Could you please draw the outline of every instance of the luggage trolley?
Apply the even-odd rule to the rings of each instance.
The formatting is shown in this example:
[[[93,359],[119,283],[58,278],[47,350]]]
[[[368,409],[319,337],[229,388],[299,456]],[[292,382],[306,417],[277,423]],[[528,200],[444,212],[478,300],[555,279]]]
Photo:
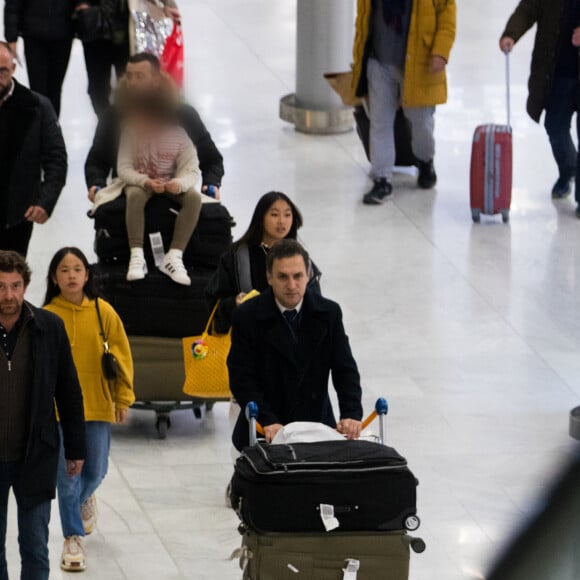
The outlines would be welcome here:
[[[230,398],[203,399],[191,397],[183,392],[183,385],[185,378],[183,363],[183,348],[181,339],[137,336],[128,336],[133,356],[135,374],[134,385],[136,400],[132,408],[136,410],[154,411],[156,418],[156,427],[159,439],[165,439],[171,424],[170,413],[179,410],[192,410],[196,419],[202,419],[202,410],[211,411],[216,402],[229,401]]]
[[[263,431],[258,422],[258,406],[251,401],[245,410],[250,430],[250,446],[244,449],[237,461],[231,487],[232,505],[241,519],[242,547],[233,554],[240,560],[244,580],[264,580],[294,578],[299,571],[306,578],[317,579],[317,570],[333,570],[355,580],[375,580],[380,577],[392,580],[408,580],[410,552],[422,553],[426,548],[424,540],[408,535],[419,527],[420,521],[416,513],[416,487],[418,482],[407,466],[407,461],[393,449],[385,445],[385,418],[388,412],[388,402],[382,398],[377,400],[374,410],[362,424],[365,429],[377,416],[379,420],[379,443],[365,440],[269,445],[256,436]]]

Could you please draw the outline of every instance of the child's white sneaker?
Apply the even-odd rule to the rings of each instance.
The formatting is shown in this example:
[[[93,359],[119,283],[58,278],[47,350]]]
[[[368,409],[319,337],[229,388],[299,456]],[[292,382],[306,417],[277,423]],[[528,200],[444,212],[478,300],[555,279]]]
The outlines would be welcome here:
[[[165,256],[161,269],[161,271],[171,278],[175,282],[182,285],[187,286],[191,285],[191,280],[183,263],[182,255],[182,251],[171,249]]]
[[[131,248],[131,255],[127,275],[126,277],[127,281],[134,281],[143,280],[148,272],[143,250],[140,248]]]

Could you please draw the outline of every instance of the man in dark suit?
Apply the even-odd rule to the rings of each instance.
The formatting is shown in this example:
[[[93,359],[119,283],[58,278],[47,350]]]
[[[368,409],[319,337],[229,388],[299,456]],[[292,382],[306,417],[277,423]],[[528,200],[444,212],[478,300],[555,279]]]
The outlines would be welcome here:
[[[283,425],[295,421],[319,421],[336,429],[352,440],[360,436],[362,412],[360,377],[343,325],[340,307],[336,303],[307,290],[309,257],[306,251],[294,240],[282,240],[273,246],[267,258],[267,275],[270,288],[258,297],[240,306],[234,313],[232,332],[232,344],[228,360],[230,384],[233,395],[243,410],[248,402],[255,401],[259,408],[259,421],[264,428],[266,440],[270,442]],[[242,412],[234,429],[233,442],[238,450],[249,443],[248,424]],[[328,381],[330,373],[339,399],[340,421],[336,423],[328,393]]]

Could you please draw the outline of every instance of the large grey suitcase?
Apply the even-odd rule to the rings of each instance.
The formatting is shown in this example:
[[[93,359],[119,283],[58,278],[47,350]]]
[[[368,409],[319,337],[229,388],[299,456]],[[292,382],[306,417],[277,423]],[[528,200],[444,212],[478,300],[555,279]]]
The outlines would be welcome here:
[[[358,580],[407,580],[409,576],[410,549],[421,553],[425,548],[424,542],[403,532],[367,533],[297,534],[258,534],[248,531],[244,533],[240,557],[240,565],[243,571],[243,580],[335,580],[343,580],[346,576]],[[350,577],[344,574],[349,568],[354,573]]]

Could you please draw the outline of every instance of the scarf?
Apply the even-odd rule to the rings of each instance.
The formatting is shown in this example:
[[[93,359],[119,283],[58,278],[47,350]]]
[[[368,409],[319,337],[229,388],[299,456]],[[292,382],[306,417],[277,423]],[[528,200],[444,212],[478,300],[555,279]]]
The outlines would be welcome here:
[[[382,2],[383,17],[386,25],[395,29],[398,34],[402,34],[402,21],[406,11],[406,4],[407,0],[381,0]]]

